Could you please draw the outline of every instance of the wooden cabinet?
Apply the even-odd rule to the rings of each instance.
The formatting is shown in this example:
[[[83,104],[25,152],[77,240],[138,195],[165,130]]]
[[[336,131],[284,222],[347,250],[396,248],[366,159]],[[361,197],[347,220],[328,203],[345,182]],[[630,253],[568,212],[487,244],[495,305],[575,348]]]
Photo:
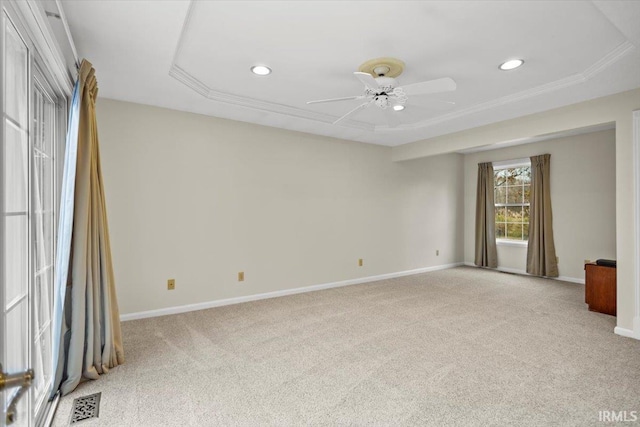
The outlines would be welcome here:
[[[589,263],[591,264],[585,264],[585,301],[588,305],[588,310],[616,316],[616,267],[601,266]]]

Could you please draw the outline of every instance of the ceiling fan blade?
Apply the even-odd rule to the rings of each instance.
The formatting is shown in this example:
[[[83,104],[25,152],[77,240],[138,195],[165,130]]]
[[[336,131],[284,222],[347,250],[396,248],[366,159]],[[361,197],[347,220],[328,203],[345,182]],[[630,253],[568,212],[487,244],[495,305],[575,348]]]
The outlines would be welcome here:
[[[371,103],[375,102],[372,100],[368,102],[366,102],[353,109],[332,123],[335,125],[360,111],[361,110],[368,107]]]
[[[444,92],[451,91],[455,90],[457,86],[454,80],[448,77],[402,86],[403,91],[407,95],[416,95],[438,93]]]
[[[357,95],[359,96],[354,96],[338,98],[326,99],[320,100],[308,101],[307,104],[311,104],[324,103],[341,101],[363,99],[367,97],[363,95]]]
[[[388,108],[384,110],[384,114],[388,124],[389,128],[394,128],[401,124],[399,115],[397,111],[393,110],[393,108]]]
[[[378,90],[379,86],[378,84],[372,75],[368,73],[360,72],[354,72],[354,75],[368,88],[375,92],[376,91]]]

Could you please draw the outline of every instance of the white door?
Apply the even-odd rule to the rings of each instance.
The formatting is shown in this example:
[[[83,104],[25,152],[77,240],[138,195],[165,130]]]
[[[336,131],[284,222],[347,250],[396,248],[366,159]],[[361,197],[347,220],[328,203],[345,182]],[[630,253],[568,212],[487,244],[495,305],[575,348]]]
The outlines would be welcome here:
[[[14,374],[32,368],[35,375],[31,386],[17,403],[15,426],[33,426],[45,410],[52,385],[51,322],[57,210],[58,187],[56,177],[57,151],[63,132],[66,103],[63,97],[57,96],[48,82],[47,75],[36,52],[12,17],[10,10],[4,9],[1,16],[2,30],[0,37],[2,44],[2,99],[3,109],[0,187],[1,193],[0,209],[3,220],[0,229],[0,328],[2,332],[0,342],[0,362],[5,373]],[[2,391],[2,425],[17,388]]]

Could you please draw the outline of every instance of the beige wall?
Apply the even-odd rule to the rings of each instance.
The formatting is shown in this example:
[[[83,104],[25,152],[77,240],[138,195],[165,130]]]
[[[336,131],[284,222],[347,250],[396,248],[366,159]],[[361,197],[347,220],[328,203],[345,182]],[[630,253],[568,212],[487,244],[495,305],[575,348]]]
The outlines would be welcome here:
[[[618,264],[617,275],[617,326],[629,331],[634,329],[635,301],[635,267],[639,261],[635,254],[635,237],[637,233],[634,218],[634,177],[632,113],[640,108],[640,89],[637,89],[568,106],[431,139],[403,145],[393,149],[393,158],[398,161],[421,158],[464,149],[513,140],[612,122],[616,124],[616,251]],[[636,333],[640,337],[640,319],[638,317]]]
[[[307,286],[458,262],[463,260],[463,155],[453,154],[400,163],[391,161],[391,148],[339,140],[118,101],[100,100],[98,104],[100,143],[119,304],[123,314]],[[166,279],[176,278],[176,291],[166,291]],[[244,271],[247,279],[240,284],[236,279],[238,271]],[[357,267],[357,258],[364,258],[365,267]]]
[[[465,155],[465,262],[474,263],[474,239],[477,174],[477,164],[481,162],[493,162],[523,158],[546,153],[551,154],[551,193],[556,251],[559,258],[559,269],[561,277],[584,280],[584,269],[583,264],[585,259],[616,258],[615,197],[615,129],[555,139],[541,142]],[[507,246],[498,244],[498,267],[525,272],[527,246]]]

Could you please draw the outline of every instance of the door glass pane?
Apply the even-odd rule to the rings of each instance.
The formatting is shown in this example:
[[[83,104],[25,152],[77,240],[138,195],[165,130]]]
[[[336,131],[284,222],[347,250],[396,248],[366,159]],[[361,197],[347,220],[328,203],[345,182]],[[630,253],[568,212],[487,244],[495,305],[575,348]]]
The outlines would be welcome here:
[[[25,131],[18,128],[9,120],[5,120],[5,148],[4,175],[7,191],[4,191],[5,195],[5,209],[7,213],[26,212],[28,208],[28,140]]]
[[[7,339],[5,364],[4,365],[6,371],[11,372],[15,372],[22,371],[28,368],[27,351],[27,332],[28,334],[27,324],[24,320],[28,313],[27,308],[28,300],[24,299],[7,312],[5,319],[5,332]]]
[[[29,300],[25,298],[5,314],[5,329],[4,334],[6,338],[4,343],[5,347],[4,368],[6,372],[18,372],[26,370],[29,366],[28,353],[28,325],[27,321]],[[28,396],[24,396],[20,401],[18,407],[18,421],[17,425],[28,425]],[[10,390],[4,393],[3,412],[7,408],[15,390]]]
[[[46,325],[48,326],[40,332],[42,333],[34,340],[34,349],[35,359],[34,372],[36,373],[33,386],[35,395],[38,401],[36,403],[37,405],[41,405],[48,391],[48,388],[52,380],[51,369],[51,364],[48,357],[51,353],[51,336],[50,325]]]
[[[36,334],[40,334],[47,326],[50,320],[50,282],[52,269],[48,269],[36,277],[34,291],[34,298],[35,330]]]
[[[5,231],[6,235],[4,243],[5,259],[5,275],[4,277],[6,309],[18,298],[25,295],[28,290],[27,286],[28,280],[28,221],[26,215],[20,215],[18,216],[5,216]]]
[[[27,48],[15,29],[8,19],[5,19],[5,91],[6,95],[5,102],[5,114],[11,119],[24,128],[27,123],[27,117],[28,111],[26,107],[28,98],[27,96],[28,86],[27,74],[28,54]]]

